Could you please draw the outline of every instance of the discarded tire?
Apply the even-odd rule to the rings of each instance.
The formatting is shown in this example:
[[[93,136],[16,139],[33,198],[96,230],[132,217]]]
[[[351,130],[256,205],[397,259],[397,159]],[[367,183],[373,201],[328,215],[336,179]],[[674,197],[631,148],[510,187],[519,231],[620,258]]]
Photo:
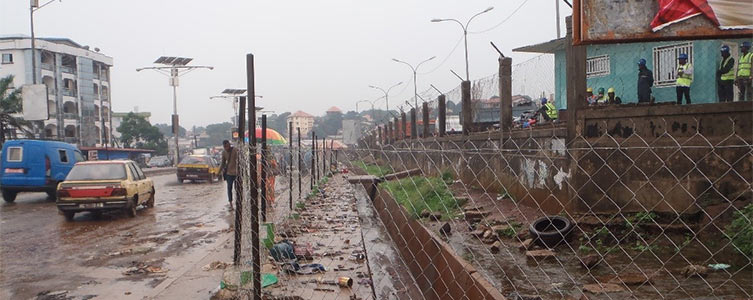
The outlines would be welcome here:
[[[529,231],[535,243],[539,244],[541,246],[549,248],[553,248],[562,242],[565,241],[573,226],[572,222],[566,218],[559,216],[545,216],[534,221],[529,227]]]

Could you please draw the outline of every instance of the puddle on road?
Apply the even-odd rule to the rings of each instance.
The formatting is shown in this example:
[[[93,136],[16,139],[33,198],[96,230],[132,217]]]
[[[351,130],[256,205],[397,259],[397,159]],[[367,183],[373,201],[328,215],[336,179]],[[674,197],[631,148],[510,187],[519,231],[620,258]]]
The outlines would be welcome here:
[[[225,206],[225,184],[186,184],[178,186],[173,175],[153,176],[157,192],[156,207],[149,209],[139,209],[137,218],[129,218],[120,212],[106,213],[98,216],[88,213],[77,214],[74,222],[67,222],[58,213],[54,202],[44,200],[44,194],[22,194],[14,204],[0,205],[1,222],[0,233],[3,237],[0,243],[0,295],[2,299],[30,299],[45,291],[68,291],[67,296],[112,295],[118,291],[129,292],[133,298],[164,281],[164,274],[150,273],[124,276],[123,272],[142,263],[159,264],[152,266],[169,271],[177,269],[185,263],[180,258],[213,244],[219,235],[229,227],[231,217]]]

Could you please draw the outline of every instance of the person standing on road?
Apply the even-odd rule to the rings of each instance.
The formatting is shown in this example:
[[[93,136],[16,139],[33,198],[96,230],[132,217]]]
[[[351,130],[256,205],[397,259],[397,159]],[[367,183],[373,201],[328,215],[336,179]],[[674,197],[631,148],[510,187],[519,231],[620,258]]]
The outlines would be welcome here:
[[[646,66],[646,59],[641,58],[638,63],[639,70],[638,77],[637,87],[638,103],[651,103],[651,88],[653,85],[654,80],[653,78],[653,74]]]
[[[238,150],[232,146],[228,140],[224,140],[223,143],[222,161],[221,163],[220,170],[227,185],[228,200],[230,209],[233,209],[233,188],[236,183],[238,168]]]
[[[743,42],[741,46],[741,55],[738,63],[737,74],[735,82],[739,90],[739,101],[749,101],[753,100],[753,77],[751,71],[753,60],[753,53],[750,52],[751,42]]]
[[[684,53],[680,53],[678,57],[678,66],[676,76],[676,84],[677,104],[682,104],[682,100],[684,95],[687,104],[691,104],[690,90],[690,86],[693,80],[693,69],[692,65],[688,60],[688,55]]]
[[[734,67],[735,60],[730,56],[730,47],[724,44],[721,48],[721,56],[722,58],[717,72],[718,94],[719,102],[732,102],[734,97],[733,92],[733,86],[735,78]]]

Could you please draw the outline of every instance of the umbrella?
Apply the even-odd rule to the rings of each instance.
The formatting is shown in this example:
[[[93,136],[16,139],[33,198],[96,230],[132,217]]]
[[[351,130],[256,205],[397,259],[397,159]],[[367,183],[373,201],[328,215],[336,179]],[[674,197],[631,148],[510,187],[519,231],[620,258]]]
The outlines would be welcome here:
[[[273,129],[268,128],[266,129],[267,141],[267,145],[283,145],[288,144],[286,140],[283,136]],[[262,129],[257,127],[256,130],[256,134],[257,142],[261,144],[262,133]],[[249,142],[248,136],[248,132],[246,132],[246,139],[245,137],[246,142]]]

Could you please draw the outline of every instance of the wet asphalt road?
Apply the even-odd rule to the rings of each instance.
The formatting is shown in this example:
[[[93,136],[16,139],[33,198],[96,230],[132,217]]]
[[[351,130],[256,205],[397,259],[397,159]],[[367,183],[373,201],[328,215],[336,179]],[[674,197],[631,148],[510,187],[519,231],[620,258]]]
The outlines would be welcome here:
[[[14,203],[0,202],[0,299],[34,299],[40,294],[55,292],[66,296],[53,299],[111,299],[115,298],[140,299],[148,295],[150,290],[159,285],[170,274],[185,264],[187,258],[215,245],[218,237],[230,231],[231,214],[228,209],[224,182],[214,183],[194,183],[178,184],[175,175],[152,176],[157,194],[155,208],[140,208],[136,218],[130,218],[120,212],[107,213],[99,217],[86,213],[78,213],[73,222],[67,222],[58,212],[54,202],[47,199],[44,193],[21,193]]]

